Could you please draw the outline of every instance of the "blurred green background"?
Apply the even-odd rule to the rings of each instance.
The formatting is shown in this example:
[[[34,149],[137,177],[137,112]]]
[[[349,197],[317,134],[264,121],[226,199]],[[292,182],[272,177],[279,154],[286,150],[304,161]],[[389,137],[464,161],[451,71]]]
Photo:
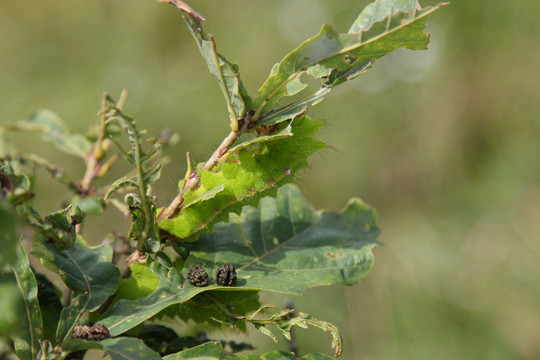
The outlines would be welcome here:
[[[337,89],[309,114],[326,123],[320,135],[332,148],[311,158],[311,167],[298,176],[298,182],[308,199],[318,208],[340,209],[351,196],[359,196],[379,210],[383,247],[375,248],[376,264],[368,279],[353,288],[332,287],[308,291],[305,297],[292,299],[299,309],[339,325],[346,343],[343,359],[540,359],[540,56],[539,1],[458,0],[434,14],[427,23],[433,40],[428,51],[399,51],[379,61],[367,74]],[[21,120],[31,109],[48,108],[65,118],[73,132],[84,132],[95,117],[103,91],[116,96],[126,86],[131,93],[127,108],[153,136],[167,127],[181,134],[181,142],[171,150],[172,163],[165,170],[155,192],[163,199],[170,199],[185,170],[185,152],[190,150],[197,161],[205,160],[228,132],[226,107],[217,84],[211,78],[188,31],[173,7],[150,0],[35,1],[25,0],[0,0],[0,122]],[[246,87],[254,95],[274,63],[306,37],[316,34],[322,22],[331,22],[338,29],[345,32],[368,1],[338,0],[193,0],[189,3],[208,19],[204,29],[214,34],[221,54],[239,64]],[[37,135],[11,136],[22,150],[36,152],[65,167],[73,178],[80,178],[85,168],[76,160],[60,154],[50,145],[39,142]],[[37,206],[43,212],[55,211],[65,193],[41,169]],[[112,211],[105,219],[92,219],[85,236],[92,242],[99,242],[109,229],[125,232],[128,224]],[[328,335],[312,329],[296,332],[301,352],[331,352]],[[272,342],[251,332],[248,339],[267,351],[276,348]],[[281,297],[268,297],[279,303],[286,300]],[[283,340],[278,348],[287,348]]]

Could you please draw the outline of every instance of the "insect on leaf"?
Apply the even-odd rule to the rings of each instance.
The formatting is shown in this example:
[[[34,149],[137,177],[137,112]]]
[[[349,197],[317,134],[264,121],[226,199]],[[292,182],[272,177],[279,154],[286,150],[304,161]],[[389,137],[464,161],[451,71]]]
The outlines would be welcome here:
[[[143,322],[170,306],[183,303],[206,291],[253,291],[264,290],[292,294],[302,294],[305,289],[317,286],[336,284],[351,285],[358,283],[368,274],[374,262],[372,253],[379,231],[375,224],[376,214],[374,210],[359,200],[354,198],[341,213],[313,210],[295,186],[285,186],[279,190],[277,199],[268,197],[261,200],[258,208],[244,207],[240,216],[232,215],[229,223],[216,224],[213,234],[201,234],[199,241],[190,247],[191,251],[181,273],[172,266],[166,266],[161,273],[165,275],[153,293],[139,299],[118,301],[100,322],[109,328],[112,336],[117,336]],[[235,287],[220,286],[213,282],[203,287],[192,286],[185,279],[188,266],[199,263],[209,274],[215,274],[218,267],[230,261],[236,267],[237,279]]]

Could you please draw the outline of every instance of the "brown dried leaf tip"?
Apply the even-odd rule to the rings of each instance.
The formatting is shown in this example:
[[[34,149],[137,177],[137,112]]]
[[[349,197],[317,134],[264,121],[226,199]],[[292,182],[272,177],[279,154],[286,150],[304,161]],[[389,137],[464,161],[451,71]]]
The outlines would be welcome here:
[[[231,263],[227,263],[219,267],[216,273],[215,279],[217,283],[218,284],[222,286],[235,286],[236,284],[237,277],[236,273],[235,268]]]
[[[72,333],[72,338],[77,339],[92,340],[97,341],[106,339],[110,337],[110,333],[106,326],[101,324],[96,324],[90,327],[88,326],[76,326]]]
[[[163,2],[168,3],[176,7],[181,10],[187,14],[196,22],[199,27],[201,22],[207,20],[187,4],[184,2],[180,0],[158,0],[159,2]]]
[[[196,264],[192,265],[188,268],[188,272],[186,278],[192,286],[201,287],[208,285],[209,281],[209,277],[207,273],[200,265]]]

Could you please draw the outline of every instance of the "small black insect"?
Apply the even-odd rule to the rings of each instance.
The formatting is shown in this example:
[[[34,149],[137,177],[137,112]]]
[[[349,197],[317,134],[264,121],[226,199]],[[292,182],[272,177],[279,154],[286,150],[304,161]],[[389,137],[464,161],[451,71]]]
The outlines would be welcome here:
[[[231,263],[227,263],[219,267],[216,273],[215,279],[217,283],[218,284],[222,286],[235,286],[236,284],[237,277],[236,272],[234,267]]]
[[[209,281],[209,277],[207,273],[200,265],[196,264],[192,265],[188,268],[188,272],[186,278],[189,282],[191,284],[194,286],[198,287],[202,287],[208,285]]]

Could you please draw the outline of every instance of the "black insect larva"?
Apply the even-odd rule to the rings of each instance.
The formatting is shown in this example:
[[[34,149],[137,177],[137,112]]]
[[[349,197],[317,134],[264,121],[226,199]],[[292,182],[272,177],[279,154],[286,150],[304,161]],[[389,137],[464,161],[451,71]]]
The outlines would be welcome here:
[[[92,326],[76,326],[72,333],[72,338],[76,339],[93,340],[97,341],[106,339],[110,337],[110,333],[106,326],[101,324],[96,324]]]
[[[110,333],[108,329],[105,325],[99,324],[94,324],[90,329],[90,336],[89,340],[95,340],[97,341],[106,339],[110,337]]]
[[[195,264],[196,265],[192,265],[188,268],[188,272],[186,278],[189,282],[191,285],[195,286],[200,287],[208,285],[209,279],[209,277],[205,270],[199,265]]]
[[[215,278],[217,284],[224,286],[235,286],[236,284],[237,277],[236,272],[234,266],[230,263],[226,263],[218,268]]]
[[[77,339],[83,339],[88,340],[90,336],[90,327],[88,326],[76,326],[73,331],[72,334],[72,338]]]

